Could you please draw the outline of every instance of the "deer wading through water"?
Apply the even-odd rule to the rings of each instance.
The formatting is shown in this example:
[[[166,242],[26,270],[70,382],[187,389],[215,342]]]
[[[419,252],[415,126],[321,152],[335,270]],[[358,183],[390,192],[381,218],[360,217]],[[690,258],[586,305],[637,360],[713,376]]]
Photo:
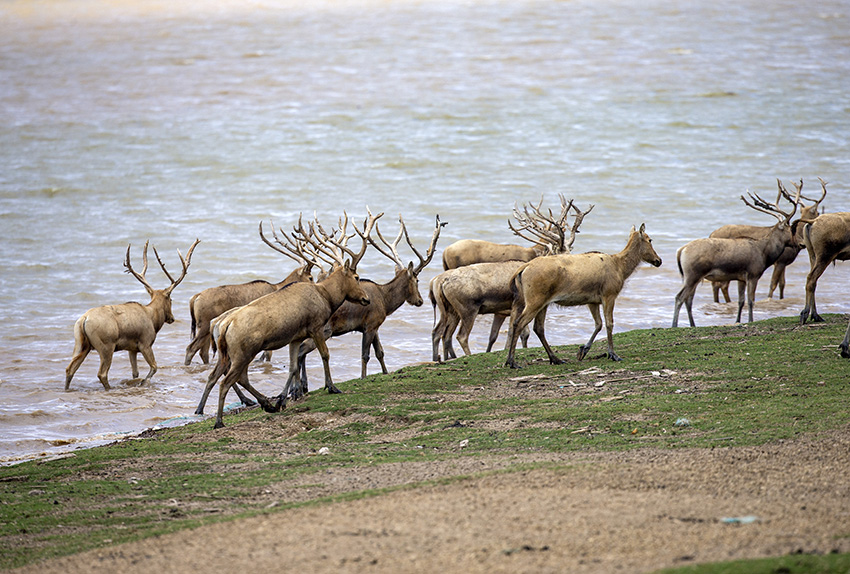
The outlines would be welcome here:
[[[602,329],[603,323],[600,314],[600,305],[604,313],[608,344],[607,357],[613,360],[621,360],[614,351],[613,340],[613,314],[615,302],[625,283],[642,261],[657,267],[663,262],[652,246],[652,241],[642,224],[639,230],[632,228],[626,246],[621,252],[612,255],[597,252],[539,257],[525,264],[514,276],[511,283],[514,296],[511,314],[510,336],[506,366],[513,368],[519,367],[514,358],[519,331],[534,319],[533,330],[540,340],[553,365],[564,362],[554,354],[545,337],[545,321],[547,308],[552,303],[564,306],[587,305],[595,322],[595,328],[587,343],[579,347],[577,357],[580,361],[587,355],[596,336]]]
[[[218,358],[214,370],[210,375],[196,412],[201,413],[211,390],[221,378],[215,428],[223,427],[223,415],[225,400],[228,390],[237,383],[250,392],[267,412],[276,412],[284,407],[291,388],[299,372],[298,352],[301,342],[312,337],[322,357],[325,377],[325,387],[330,394],[340,392],[333,383],[329,365],[329,355],[324,334],[324,327],[334,312],[347,300],[366,306],[371,302],[361,285],[355,269],[366,250],[371,229],[382,214],[373,217],[370,212],[361,234],[363,241],[359,253],[354,253],[340,241],[335,246],[351,257],[332,271],[325,280],[315,283],[293,283],[236,309],[218,323]],[[260,351],[278,349],[289,345],[289,375],[283,391],[272,401],[250,385],[248,378],[248,366]]]
[[[224,285],[208,288],[192,296],[189,303],[189,309],[191,320],[191,340],[186,349],[184,365],[190,365],[193,357],[197,352],[204,364],[209,364],[209,352],[211,344],[211,321],[226,311],[246,304],[262,296],[272,292],[291,282],[313,282],[311,272],[316,263],[306,258],[299,245],[291,243],[275,245],[263,235],[262,221],[259,223],[259,233],[262,240],[272,248],[299,263],[299,267],[277,284],[262,280],[257,280],[242,284]],[[270,353],[263,358],[270,361]]]
[[[152,300],[146,305],[135,302],[96,307],[83,314],[74,325],[75,346],[73,356],[66,370],[65,391],[69,390],[72,378],[93,348],[101,358],[97,377],[105,389],[110,389],[108,374],[115,351],[128,351],[133,379],[138,378],[137,354],[141,353],[150,368],[143,381],[148,383],[157,370],[157,366],[152,347],[159,331],[165,323],[174,323],[171,294],[186,276],[193,252],[200,240],[196,239],[189,249],[185,259],[177,250],[183,269],[177,280],[171,276],[154,248],[156,258],[171,285],[164,289],[155,289],[146,281],[148,241],[144,245],[142,270],[139,274],[132,268],[130,257],[130,244],[127,249],[124,265],[126,271],[142,283]]]
[[[457,339],[466,355],[472,354],[468,342],[477,315],[494,314],[486,351],[490,352],[497,338],[501,326],[510,313],[513,297],[511,290],[511,278],[527,261],[511,260],[477,263],[445,271],[431,280],[429,288],[429,296],[435,311],[439,310],[439,319],[432,330],[432,357],[435,362],[441,361],[439,346],[442,341],[444,358],[448,360],[456,357],[452,344],[452,337],[459,324]],[[516,207],[513,213],[519,224],[519,229],[509,225],[516,234],[527,232],[549,242],[553,253],[569,253],[574,243],[578,229],[586,215],[593,209],[593,205],[583,213],[572,201],[567,202],[561,195],[562,212],[557,218],[551,213],[542,212],[539,205],[533,208],[531,213],[526,205],[522,213]],[[568,228],[567,218],[570,209],[575,210],[575,217],[572,227]],[[527,346],[528,332],[525,328],[521,334],[523,346]],[[567,229],[571,235],[566,239]]]
[[[800,251],[805,248],[802,233],[802,227],[798,221],[803,220],[813,220],[818,217],[820,205],[825,198],[827,193],[825,181],[819,178],[822,188],[822,196],[817,200],[800,195],[801,199],[814,202],[810,205],[800,204],[800,220],[792,223],[791,227],[795,240],[794,244],[786,247],[774,264],[767,298],[772,298],[777,288],[779,289],[779,298],[783,300],[786,282],[785,275],[786,267],[794,262]],[[758,240],[769,234],[772,226],[758,226],[734,224],[730,224],[717,229],[708,236],[712,238],[734,238],[745,237]],[[730,302],[728,287],[729,281],[712,282],[712,290],[714,302],[719,302],[719,295],[722,291],[725,302]],[[781,181],[777,180],[780,195],[784,197],[789,201],[794,201],[782,185]],[[803,183],[802,178],[799,183],[791,182],[798,191],[802,191]]]
[[[774,204],[768,203],[755,194],[749,193],[752,203],[742,196],[742,200],[748,207],[774,216],[778,221],[762,239],[738,238],[702,238],[690,242],[677,251],[678,270],[683,277],[684,287],[676,294],[672,327],[677,327],[680,308],[685,303],[690,325],[695,326],[692,310],[693,299],[697,287],[703,278],[712,281],[739,281],[738,312],[736,322],[740,323],[746,291],[749,323],[753,321],[753,309],[756,287],[761,276],[768,267],[774,264],[786,249],[796,245],[790,222],[796,212],[800,199],[800,190],[798,189],[791,212],[787,213],[779,208],[779,196]]]
[[[448,222],[441,222],[437,214],[435,228],[429,245],[423,257],[410,239],[404,220],[399,216],[399,233],[391,244],[382,235],[376,222],[375,231],[383,247],[370,236],[369,240],[373,247],[395,264],[395,276],[389,283],[380,284],[361,278],[361,285],[370,298],[370,304],[364,307],[347,301],[333,314],[324,331],[325,339],[356,331],[362,333],[361,348],[361,378],[365,378],[372,347],[384,374],[388,373],[384,358],[384,351],[380,341],[379,329],[388,317],[405,303],[418,307],[423,304],[418,284],[419,275],[432,260],[441,229]],[[293,389],[292,399],[297,398],[307,392],[308,386],[305,357],[316,348],[314,341],[309,339],[302,342],[299,354],[299,362],[301,366],[301,386]],[[405,265],[397,247],[403,237],[419,261],[415,266],[413,262]]]

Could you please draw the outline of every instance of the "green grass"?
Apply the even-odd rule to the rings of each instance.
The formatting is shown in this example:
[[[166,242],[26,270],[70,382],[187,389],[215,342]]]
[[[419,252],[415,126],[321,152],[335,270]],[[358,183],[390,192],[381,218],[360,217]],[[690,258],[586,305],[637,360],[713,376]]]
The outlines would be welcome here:
[[[423,365],[340,384],[343,395],[315,392],[277,415],[255,409],[225,416],[225,425],[235,430],[253,425],[264,430],[249,441],[212,428],[212,420],[152,433],[149,437],[76,452],[73,457],[0,468],[0,568],[6,569],[49,558],[196,526],[306,504],[317,504],[378,494],[385,491],[364,491],[269,507],[258,493],[268,486],[299,478],[316,485],[325,469],[532,452],[550,452],[757,445],[848,425],[850,415],[847,405],[849,361],[838,358],[837,345],[846,329],[846,317],[829,315],[823,324],[799,326],[796,318],[778,318],[744,326],[642,330],[615,335],[615,345],[624,362],[614,363],[598,357],[605,344],[600,342],[586,361],[575,361],[576,345],[557,349],[567,364],[550,366],[541,347],[518,351],[518,362],[526,367],[517,371],[504,368],[505,353],[480,354],[439,365]],[[832,557],[785,557],[780,560],[809,560],[846,569],[847,555]],[[737,569],[678,570],[682,572],[760,572],[750,563]],[[776,561],[770,571],[833,572],[829,569],[801,570]],[[333,426],[314,422],[314,414],[336,419]],[[329,447],[330,455],[315,456],[321,447]]]

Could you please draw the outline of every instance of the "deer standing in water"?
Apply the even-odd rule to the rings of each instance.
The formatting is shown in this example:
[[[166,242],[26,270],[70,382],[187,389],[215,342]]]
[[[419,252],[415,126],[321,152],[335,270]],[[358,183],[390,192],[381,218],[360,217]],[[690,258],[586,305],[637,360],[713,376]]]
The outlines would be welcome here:
[[[790,222],[796,212],[800,199],[800,192],[798,188],[791,213],[786,213],[779,208],[779,197],[774,205],[767,203],[757,195],[749,194],[752,202],[741,196],[742,201],[750,208],[773,215],[778,221],[762,239],[738,238],[702,238],[690,242],[677,251],[677,262],[680,273],[683,277],[684,285],[675,298],[675,306],[672,326],[677,327],[680,308],[685,303],[691,327],[695,326],[692,311],[692,304],[696,288],[704,278],[710,281],[739,281],[738,312],[736,322],[740,322],[746,291],[749,313],[749,322],[753,322],[753,309],[756,287],[761,276],[768,267],[774,264],[787,248],[796,245]]]
[[[196,239],[189,249],[185,258],[178,252],[183,270],[177,279],[172,278],[154,247],[156,258],[171,285],[164,289],[155,289],[146,281],[148,241],[144,245],[142,270],[139,274],[132,268],[130,257],[130,244],[127,249],[124,265],[127,272],[135,277],[145,288],[152,300],[146,305],[135,302],[96,307],[83,314],[74,325],[75,346],[73,356],[66,370],[65,391],[69,390],[72,378],[93,348],[101,358],[97,377],[105,389],[110,389],[108,374],[115,351],[128,351],[133,378],[138,378],[137,354],[141,353],[150,368],[143,382],[148,382],[158,369],[152,347],[158,333],[164,324],[173,322],[171,293],[186,276],[193,252],[200,240]]]
[[[792,223],[791,227],[796,241],[794,245],[787,246],[783,252],[774,264],[767,298],[772,298],[775,290],[779,288],[779,298],[783,299],[786,282],[785,277],[785,271],[787,266],[794,262],[798,254],[804,247],[799,220]],[[765,227],[746,225],[730,224],[719,228],[710,234],[709,238],[730,238],[747,237],[753,239],[760,239],[769,234],[772,226]],[[819,215],[819,208],[827,193],[826,187],[827,182],[819,178],[822,188],[822,196],[817,200],[800,195],[801,199],[814,202],[810,205],[800,204],[800,220],[813,220]],[[729,281],[712,282],[712,290],[715,303],[719,301],[719,295],[721,291],[726,302],[731,302],[728,290]],[[782,185],[780,180],[777,180],[780,195],[793,202],[793,199]],[[798,191],[802,190],[803,183],[802,178],[799,183],[791,182]]]

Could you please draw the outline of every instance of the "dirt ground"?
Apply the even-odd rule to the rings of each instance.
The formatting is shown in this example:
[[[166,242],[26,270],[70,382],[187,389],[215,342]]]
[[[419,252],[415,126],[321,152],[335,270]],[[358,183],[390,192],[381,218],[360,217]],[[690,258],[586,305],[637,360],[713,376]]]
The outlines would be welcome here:
[[[189,573],[287,570],[307,574],[335,571],[388,573],[411,572],[572,572],[576,573],[645,572],[678,565],[802,553],[850,552],[850,427],[841,430],[758,447],[666,450],[647,449],[622,453],[581,453],[464,459],[440,463],[410,463],[350,469],[331,468],[321,484],[280,483],[262,493],[272,507],[283,502],[371,488],[378,488],[507,468],[514,464],[545,460],[561,463],[556,469],[500,473],[434,485],[405,489],[360,500],[298,508],[84,553],[22,568],[19,572],[58,573]],[[229,432],[253,432],[250,426]]]

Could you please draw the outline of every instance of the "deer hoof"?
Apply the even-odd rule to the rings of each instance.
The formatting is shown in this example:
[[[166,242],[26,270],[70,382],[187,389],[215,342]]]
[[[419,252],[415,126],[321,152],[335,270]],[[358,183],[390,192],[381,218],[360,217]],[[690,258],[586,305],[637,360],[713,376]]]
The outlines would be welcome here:
[[[214,429],[218,429],[223,428],[226,426],[220,421],[216,421],[214,425]]]
[[[622,361],[622,358],[617,355],[616,353],[611,352],[609,353],[608,354],[608,358],[612,360],[612,361],[616,361],[618,362]]]
[[[342,394],[342,390],[341,392],[336,386],[332,385],[331,385],[327,387],[327,390],[328,394]]]
[[[846,358],[850,358],[850,346],[842,345],[840,347],[840,353],[841,357]]]

